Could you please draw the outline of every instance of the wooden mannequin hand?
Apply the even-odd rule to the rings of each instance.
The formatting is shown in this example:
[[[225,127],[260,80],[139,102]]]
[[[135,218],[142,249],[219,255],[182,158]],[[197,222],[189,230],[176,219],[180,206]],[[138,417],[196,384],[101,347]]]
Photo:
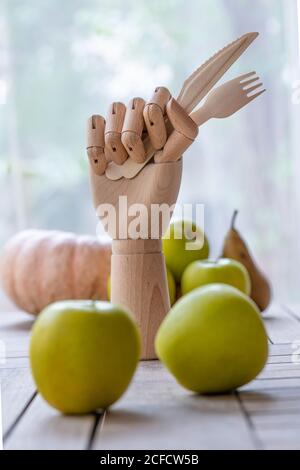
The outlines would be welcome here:
[[[118,227],[107,227],[107,231],[114,240],[120,238],[120,229],[124,239],[125,224],[129,224],[134,217],[120,219],[120,201],[119,196],[127,196],[128,207],[138,204],[144,205],[148,216],[148,234],[142,233],[140,238],[151,238],[151,205],[167,204],[172,207],[176,202],[180,186],[182,167],[181,156],[186,149],[193,141],[198,132],[198,127],[171,96],[167,88],[159,87],[155,91],[152,97],[146,105],[144,100],[140,98],[135,98],[131,100],[127,108],[121,103],[113,103],[109,108],[106,121],[103,117],[97,115],[90,118],[88,122],[88,130],[87,149],[90,165],[90,176],[94,205],[99,216],[102,221],[101,208],[105,204],[110,204],[115,208],[117,217]],[[152,164],[148,163],[138,175],[131,179],[123,179],[112,181],[106,177],[105,170],[109,161],[122,165],[128,158],[140,163],[145,157],[144,141],[148,138],[156,151]],[[160,237],[168,226],[169,220],[165,219],[159,231]],[[129,232],[125,238],[133,238]]]
[[[159,105],[151,100],[145,107],[145,102],[139,98],[132,99],[127,109],[120,103],[115,103],[110,106],[106,121],[100,116],[94,116],[88,120],[88,135],[87,148],[90,165],[90,177],[93,200],[97,213],[106,230],[113,240],[112,247],[111,274],[111,300],[128,308],[134,316],[140,328],[142,339],[142,359],[155,359],[154,340],[159,325],[170,308],[165,262],[162,252],[161,238],[168,226],[180,187],[182,168],[182,152],[194,141],[179,131],[191,128],[195,134],[195,125],[163,88],[158,97]],[[133,179],[110,180],[104,173],[109,160],[122,165],[129,158],[141,163],[145,157],[144,141],[147,136],[143,132],[145,125],[152,145],[157,150],[151,163],[147,163],[141,171]],[[165,109],[170,122],[173,126],[166,125]],[[159,217],[159,208],[162,204],[165,209]],[[108,213],[112,209],[112,223]],[[163,106],[162,96],[166,100]]]

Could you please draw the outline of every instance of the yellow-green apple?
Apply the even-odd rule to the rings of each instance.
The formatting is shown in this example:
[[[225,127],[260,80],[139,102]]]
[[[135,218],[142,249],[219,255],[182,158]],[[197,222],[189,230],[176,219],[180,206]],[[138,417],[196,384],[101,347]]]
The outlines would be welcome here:
[[[211,284],[194,290],[177,301],[163,321],[157,334],[155,343],[157,355],[175,377],[179,383],[188,389],[200,393],[220,393],[229,391],[245,384],[255,378],[265,365],[268,353],[268,342],[264,324],[257,306],[250,298],[234,287],[223,284]]]
[[[209,246],[208,241],[202,230],[197,225],[191,221],[185,220],[179,220],[171,223],[163,239],[163,251],[165,258],[167,267],[169,268],[174,276],[176,281],[180,282],[182,274],[187,266],[192,262],[196,260],[208,258],[209,252]]]
[[[173,275],[171,271],[167,268],[166,267],[167,277],[168,287],[170,300],[170,304],[171,306],[175,303],[176,299],[176,283]]]
[[[87,413],[100,408],[106,408],[117,400],[125,391],[131,380],[139,360],[140,348],[140,337],[137,327],[130,314],[122,308],[103,301],[61,301],[50,305],[41,312],[33,328],[30,344],[30,361],[32,371],[38,390],[48,403],[62,412],[70,414]]]
[[[170,305],[172,305],[175,303],[176,299],[176,285],[174,277],[171,271],[167,268],[166,270],[167,274],[168,288],[169,289]],[[111,298],[111,282],[110,275],[107,282],[107,294],[109,301]]]
[[[231,285],[237,288],[246,294],[250,296],[251,284],[250,277],[245,267],[239,262],[232,259],[222,258],[214,261],[210,260],[195,261],[188,265],[183,274],[181,281],[181,293],[184,295],[196,288],[201,287],[207,284],[216,283],[222,283]]]

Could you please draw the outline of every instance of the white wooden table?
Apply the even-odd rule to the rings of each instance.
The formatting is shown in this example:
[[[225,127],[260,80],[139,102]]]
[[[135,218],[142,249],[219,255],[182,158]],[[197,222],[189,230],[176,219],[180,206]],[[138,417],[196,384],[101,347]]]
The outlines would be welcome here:
[[[8,306],[0,314],[0,340],[5,341],[7,358],[0,365],[4,443],[4,449],[235,449],[300,449],[300,355],[297,356],[296,341],[300,350],[300,306],[273,306],[265,316],[270,342],[270,356],[266,368],[256,380],[230,395],[208,397],[195,395],[180,387],[158,361],[142,362],[139,367],[132,384],[119,402],[104,414],[97,413],[81,417],[67,417],[61,415],[45,403],[36,391],[31,376],[28,361],[28,344],[29,334],[33,321],[31,317],[22,312],[14,311]]]

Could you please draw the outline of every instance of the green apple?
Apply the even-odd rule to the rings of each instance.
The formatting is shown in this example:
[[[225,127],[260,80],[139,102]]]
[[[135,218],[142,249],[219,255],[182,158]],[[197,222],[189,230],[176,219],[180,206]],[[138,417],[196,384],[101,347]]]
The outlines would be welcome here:
[[[245,384],[255,378],[265,365],[268,354],[268,343],[266,331],[259,311],[256,305],[250,298],[234,287],[223,284],[211,284],[194,290],[180,299],[170,311],[161,324],[155,340],[156,353],[180,384],[188,389],[198,393],[220,393],[229,391]]]
[[[117,400],[125,391],[131,380],[139,360],[140,348],[140,337],[137,327],[132,318],[122,307],[113,305],[108,302],[94,301],[61,301],[50,305],[44,309],[37,319],[33,329],[30,344],[30,360],[33,376],[39,392],[48,403],[62,412],[70,414],[87,413],[100,408],[106,408]]]
[[[171,306],[175,303],[176,299],[176,285],[174,277],[170,270],[168,268],[166,269],[167,275],[168,287],[169,291],[170,303]],[[111,298],[111,282],[110,275],[107,282],[107,294],[109,301]]]
[[[176,281],[180,282],[182,274],[187,266],[192,262],[196,260],[208,258],[209,252],[209,246],[207,238],[196,224],[190,221],[178,220],[171,224],[170,225],[163,239],[163,251],[165,258],[167,267],[169,268],[174,276]],[[197,237],[203,244],[202,248],[194,249],[198,247],[195,242]],[[178,239],[178,237],[182,232],[182,237]]]
[[[176,283],[173,275],[171,271],[167,268],[166,270],[167,274],[167,278],[169,293],[170,300],[170,304],[171,306],[175,303],[176,299]]]
[[[207,260],[195,261],[188,265],[183,274],[181,281],[181,290],[183,295],[184,295],[196,288],[201,287],[207,284],[216,283],[222,283],[231,285],[237,288],[246,294],[250,296],[251,284],[250,277],[245,267],[239,262],[232,259],[221,258],[215,261]]]

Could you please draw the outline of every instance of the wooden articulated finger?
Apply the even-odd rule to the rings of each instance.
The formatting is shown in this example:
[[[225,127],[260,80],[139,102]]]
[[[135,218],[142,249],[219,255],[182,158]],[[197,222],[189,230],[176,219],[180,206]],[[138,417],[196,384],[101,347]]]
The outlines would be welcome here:
[[[171,98],[166,107],[166,111],[169,119],[174,129],[161,152],[155,156],[155,163],[164,162],[177,161],[187,149],[194,141],[198,133],[198,127],[197,125],[177,102],[174,98]]]
[[[105,120],[102,116],[98,115],[93,115],[88,119],[87,126],[87,148],[94,147],[99,147],[104,148],[104,138]]]
[[[165,144],[167,139],[167,132],[166,128],[164,115],[165,115],[166,106],[171,96],[169,90],[164,87],[157,87],[153,95],[146,105],[143,113],[146,126],[150,140],[154,149],[158,150],[162,148]]]
[[[166,112],[169,119],[174,129],[191,139],[194,140],[198,134],[198,126],[174,98],[171,98],[167,104],[166,108]]]
[[[146,157],[145,152],[144,146],[142,140],[142,134],[144,126],[143,114],[143,110],[145,105],[145,101],[141,98],[135,98],[130,101],[126,111],[123,127],[122,133],[121,140],[130,157],[135,161],[139,163],[143,163]]]
[[[175,130],[174,130],[171,135],[168,139],[162,151],[155,155],[155,163],[169,162],[173,162],[179,160],[183,154],[187,149],[195,140],[190,139],[182,134]]]
[[[110,106],[108,110],[106,122],[105,133],[104,140],[105,138],[105,152],[107,160],[111,160],[117,164],[121,165],[125,162],[128,157],[128,153],[122,143],[121,139],[121,135],[125,117],[126,111],[126,107],[123,103],[117,102],[113,102]]]
[[[104,137],[105,121],[103,117],[98,115],[93,115],[88,119],[87,126],[87,154],[94,173],[100,176],[104,173],[107,166],[107,162],[104,151]]]

